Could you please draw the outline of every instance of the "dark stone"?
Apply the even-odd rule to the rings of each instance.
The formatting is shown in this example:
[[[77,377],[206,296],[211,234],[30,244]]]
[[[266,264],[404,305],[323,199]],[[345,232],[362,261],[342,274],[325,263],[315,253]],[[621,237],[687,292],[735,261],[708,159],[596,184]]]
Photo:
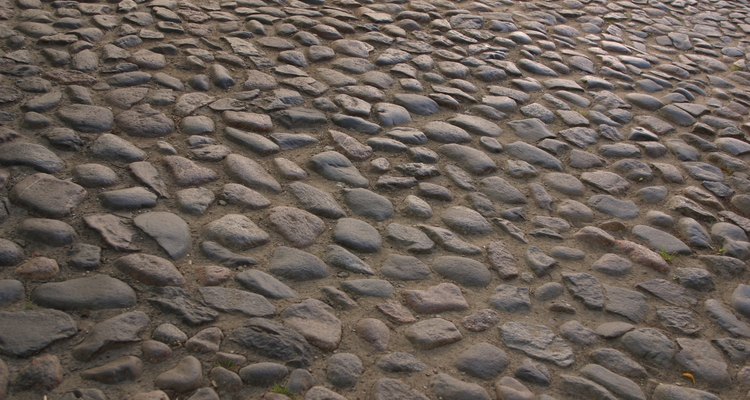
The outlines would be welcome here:
[[[312,348],[305,338],[295,331],[269,320],[257,318],[251,318],[241,327],[229,333],[229,339],[266,357],[281,360],[291,366],[304,368],[309,366],[312,362],[313,352]]]

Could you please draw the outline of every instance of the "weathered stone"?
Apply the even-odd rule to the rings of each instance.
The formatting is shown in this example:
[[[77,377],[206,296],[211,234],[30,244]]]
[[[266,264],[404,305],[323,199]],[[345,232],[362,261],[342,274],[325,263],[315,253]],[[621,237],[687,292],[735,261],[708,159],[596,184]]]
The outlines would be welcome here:
[[[107,384],[114,384],[129,381],[134,381],[143,373],[143,364],[140,358],[133,356],[125,356],[96,367],[85,370],[81,373],[81,377],[87,380],[91,380]]]
[[[281,316],[285,323],[298,331],[312,344],[324,350],[331,351],[337,348],[342,334],[341,322],[335,316],[331,307],[320,301],[313,299],[308,299],[303,302],[293,305],[285,309],[281,314]]]
[[[435,314],[448,311],[463,311],[470,307],[463,296],[459,287],[453,284],[447,283],[443,283],[423,290],[408,290],[404,291],[405,301],[410,308],[419,313],[431,314]]]
[[[306,247],[312,245],[325,229],[325,224],[320,218],[306,211],[291,207],[280,206],[271,209],[268,219],[272,227],[291,243],[294,247]]]
[[[4,328],[0,330],[0,351],[4,354],[19,357],[27,357],[45,348],[56,341],[70,337],[77,333],[77,325],[71,316],[60,311],[44,309],[40,310],[11,312],[0,312],[0,323]]]
[[[84,188],[74,183],[58,179],[51,175],[43,173],[37,173],[26,178],[15,185],[11,191],[10,196],[12,200],[37,212],[46,216],[58,218],[67,216],[71,214],[85,198],[87,193]]]
[[[141,340],[140,334],[148,325],[150,320],[144,312],[138,311],[134,311],[121,314],[96,324],[84,341],[77,345],[73,350],[74,357],[79,360],[88,360],[97,353],[111,346],[124,343],[137,342]]]
[[[230,339],[245,347],[253,350],[266,357],[281,360],[292,366],[299,367],[307,367],[312,363],[313,349],[304,337],[295,331],[280,324],[266,319],[256,318],[251,318],[241,327],[235,330],[229,335]]]
[[[159,388],[166,390],[172,390],[176,392],[188,392],[203,386],[202,366],[200,361],[196,358],[192,356],[187,356],[178,362],[175,367],[162,373],[155,378],[154,385]]]
[[[161,311],[174,314],[178,316],[186,323],[192,325],[198,325],[215,320],[218,316],[217,312],[193,300],[187,291],[183,288],[172,286],[166,286],[155,290],[156,296],[148,299],[149,303]]]
[[[109,276],[100,274],[91,276],[59,282],[45,283],[37,287],[31,294],[32,301],[42,306],[64,310],[93,310],[130,307],[136,304],[136,295],[132,288],[125,283]]]
[[[431,349],[447,345],[461,340],[462,336],[453,323],[441,318],[433,318],[418,322],[410,326],[405,332],[406,337],[414,346],[424,349]]]
[[[280,277],[296,281],[305,281],[325,278],[331,273],[322,260],[310,253],[290,247],[280,246],[275,249],[269,262],[269,272]]]
[[[169,261],[159,257],[147,254],[131,254],[117,259],[114,263],[116,268],[142,283],[154,286],[182,286],[185,282],[184,277],[174,265]]]
[[[231,288],[217,287],[201,287],[198,290],[207,305],[218,310],[228,312],[239,312],[251,317],[264,317],[276,314],[276,307],[271,303],[262,295]]]
[[[572,349],[562,338],[558,336],[550,329],[543,325],[534,325],[526,323],[516,322],[507,322],[500,327],[500,331],[503,342],[507,347],[519,350],[534,358],[552,362],[561,367],[566,367],[572,365],[575,358]]]
[[[101,133],[109,131],[113,128],[114,122],[114,117],[112,111],[107,108],[89,105],[79,104],[74,104],[65,106],[58,110],[58,115],[62,121],[72,128],[81,132],[90,133]]]
[[[261,229],[248,218],[243,215],[237,214],[227,214],[220,218],[209,223],[205,227],[206,237],[215,240],[225,246],[238,250],[245,250],[266,244],[270,239],[267,233]]]

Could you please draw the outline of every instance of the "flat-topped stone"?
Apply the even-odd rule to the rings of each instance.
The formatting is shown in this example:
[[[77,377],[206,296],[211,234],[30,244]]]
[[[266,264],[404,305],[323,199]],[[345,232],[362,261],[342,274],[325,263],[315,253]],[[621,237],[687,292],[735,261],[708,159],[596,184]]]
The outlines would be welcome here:
[[[45,283],[37,287],[31,294],[31,300],[41,306],[63,310],[94,310],[132,307],[136,302],[136,294],[132,288],[122,281],[107,275],[98,274],[86,277],[71,279],[66,281]]]

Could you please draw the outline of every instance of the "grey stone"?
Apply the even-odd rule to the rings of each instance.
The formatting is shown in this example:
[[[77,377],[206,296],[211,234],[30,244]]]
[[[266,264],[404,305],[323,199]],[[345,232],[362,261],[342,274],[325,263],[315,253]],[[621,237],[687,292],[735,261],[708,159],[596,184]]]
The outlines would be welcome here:
[[[349,271],[368,275],[372,275],[376,272],[370,266],[361,259],[347,250],[340,246],[334,245],[329,245],[326,249],[324,260],[329,265]]]
[[[173,213],[165,212],[147,212],[149,213],[140,214],[133,219],[134,224],[155,240],[169,255],[172,259],[180,259],[186,256],[192,246],[192,240],[190,230],[188,224],[181,218]]]
[[[217,180],[218,176],[216,172],[209,168],[201,166],[191,160],[184,157],[174,155],[170,155],[163,158],[165,163],[175,181],[178,186],[199,186]]]
[[[543,121],[538,118],[530,118],[528,119],[512,121],[508,123],[514,131],[515,135],[525,142],[536,143],[544,139],[557,137],[546,127],[545,122],[549,123],[550,121]],[[522,113],[525,109],[527,113],[531,110],[527,108],[522,108]],[[549,112],[549,117],[554,118],[553,114]]]
[[[154,379],[154,385],[158,388],[166,390],[172,390],[180,393],[185,392],[189,392],[203,386],[203,379],[201,362],[196,358],[192,356],[186,356],[175,365],[175,367],[160,374]]]
[[[744,262],[732,257],[713,255],[700,255],[699,258],[709,269],[713,273],[720,277],[733,277],[741,273],[745,270],[746,266]]]
[[[341,283],[342,289],[357,296],[368,297],[376,297],[387,298],[392,296],[395,290],[392,284],[386,280],[376,279],[355,279],[353,280],[348,280]]]
[[[333,239],[338,243],[354,250],[369,253],[374,253],[380,250],[382,243],[382,238],[377,230],[371,225],[364,221],[352,218],[340,218],[334,229]]]
[[[452,280],[463,286],[472,287],[484,287],[488,285],[492,278],[491,274],[487,266],[482,263],[465,257],[449,256],[442,256],[434,260],[432,267],[433,270],[445,278]]]
[[[524,142],[518,141],[509,144],[505,146],[506,153],[511,156],[527,162],[533,165],[548,169],[555,171],[563,171],[563,166],[559,159],[543,150]]]
[[[245,366],[239,370],[239,376],[241,377],[242,381],[251,386],[263,387],[270,386],[281,381],[289,375],[289,369],[285,366],[280,364],[269,362],[260,362]]]
[[[355,327],[358,337],[359,337],[370,345],[371,345],[374,350],[379,351],[385,351],[388,347],[391,334],[390,330],[386,324],[379,319],[371,318],[366,318],[358,321]]]
[[[691,371],[697,379],[711,387],[718,388],[725,387],[731,380],[727,365],[719,351],[712,347],[710,342],[698,339],[678,338],[677,340],[680,350],[675,356],[675,361],[686,370]]]
[[[58,220],[37,218],[26,218],[18,226],[19,233],[28,239],[46,245],[56,247],[70,245],[77,239],[77,234],[73,227],[64,222]]]
[[[698,291],[706,292],[714,290],[715,284],[712,275],[706,270],[702,268],[676,268],[674,276],[675,280],[684,287]]]
[[[86,133],[103,133],[111,130],[114,124],[114,117],[112,112],[107,108],[89,105],[79,104],[72,104],[59,109],[57,114],[63,122],[75,130]]]
[[[690,292],[680,286],[663,279],[654,279],[647,281],[638,283],[636,287],[649,293],[673,305],[682,307],[689,308],[697,303],[697,299],[689,293]]]
[[[424,134],[431,140],[441,143],[465,143],[471,141],[471,135],[465,130],[455,125],[440,121],[431,121],[423,127]]]
[[[488,221],[481,215],[477,212],[466,207],[460,206],[455,206],[447,209],[442,213],[441,218],[444,223],[450,228],[461,233],[465,234],[480,235],[492,232],[492,227]]]
[[[607,253],[594,262],[591,269],[612,276],[623,276],[629,274],[632,269],[632,263],[627,259],[611,253]]]
[[[272,276],[262,271],[252,269],[248,269],[237,274],[236,279],[242,286],[249,290],[267,297],[275,299],[292,298],[297,297],[297,292],[292,289]]]
[[[701,331],[702,327],[698,321],[697,316],[689,310],[681,307],[664,306],[657,308],[656,313],[660,322],[664,327],[676,332],[686,335],[693,335]]]
[[[19,280],[6,279],[2,279],[0,282],[0,307],[4,307],[11,304],[15,303],[25,298],[25,292],[23,284]]]
[[[406,304],[413,310],[419,313],[430,314],[435,314],[450,311],[460,311],[467,310],[469,306],[462,294],[459,287],[450,283],[442,283],[423,290],[412,289],[403,291]]]
[[[526,253],[526,263],[536,276],[543,276],[549,274],[550,270],[558,264],[557,260],[547,255],[539,248],[535,246],[529,246]]]
[[[634,219],[639,215],[640,211],[636,204],[630,200],[624,200],[616,198],[610,195],[594,195],[589,198],[588,205],[601,213],[622,219]]]
[[[37,144],[31,143],[12,141],[14,142],[5,143],[0,145],[0,164],[5,165],[19,165],[32,167],[38,171],[52,174],[60,172],[65,168],[65,162],[61,159],[53,152],[45,147]]]
[[[274,251],[269,261],[269,272],[283,278],[295,281],[304,281],[326,278],[330,273],[329,269],[322,260],[310,253],[290,247],[278,246]]]
[[[616,286],[605,286],[606,294],[606,299],[605,310],[612,313],[620,315],[636,323],[642,322],[646,319],[649,309],[645,296],[638,292]]]
[[[510,313],[523,312],[528,312],[531,308],[529,292],[529,288],[521,288],[510,285],[503,284],[495,287],[495,293],[489,298],[489,304],[497,310]]]
[[[146,329],[150,321],[149,317],[144,312],[138,311],[132,311],[115,316],[96,324],[90,332],[82,342],[73,348],[73,355],[76,359],[84,361],[91,359],[94,355],[108,348],[119,344],[136,342],[141,341],[140,333]]]
[[[34,211],[46,216],[58,218],[67,216],[71,214],[85,198],[87,193],[84,188],[72,182],[61,180],[51,175],[43,173],[38,173],[27,177],[16,184],[12,189],[10,193],[11,200],[29,208]]]
[[[722,328],[736,336],[750,337],[750,325],[739,319],[727,308],[720,302],[714,299],[707,299],[704,304],[709,317]]]
[[[592,330],[575,320],[571,320],[564,323],[559,327],[561,336],[572,343],[584,346],[594,345],[599,339],[598,335]]]
[[[396,223],[392,223],[387,226],[386,238],[395,244],[406,249],[408,251],[414,253],[422,253],[429,252],[434,248],[435,244],[425,233],[416,228]]]
[[[547,367],[541,363],[535,362],[529,358],[525,358],[514,373],[515,377],[529,383],[544,386],[549,386],[551,382],[552,377]],[[531,392],[527,389],[524,391],[522,385],[515,384],[520,382],[514,382],[504,377],[498,383],[510,388],[514,395],[524,395]],[[506,389],[502,392],[509,392],[511,391]],[[499,386],[497,384],[498,392],[500,394]]]
[[[388,378],[382,378],[375,383],[372,390],[374,400],[427,400],[428,397],[399,380]]]
[[[353,387],[358,383],[360,377],[364,371],[364,367],[359,357],[351,353],[338,353],[328,358],[326,368],[326,376],[328,381],[335,386],[340,388]]]
[[[19,371],[12,385],[21,390],[33,388],[42,391],[49,391],[59,386],[63,380],[63,369],[60,360],[57,356],[50,354],[45,354],[34,358],[24,365]]]
[[[691,249],[683,242],[670,234],[660,230],[644,225],[635,225],[632,229],[632,233],[647,244],[652,249],[658,251],[664,251],[671,254],[681,254],[686,255],[692,253]]]
[[[502,131],[498,125],[488,120],[478,116],[463,114],[458,114],[458,115],[448,120],[448,122],[476,135],[490,137],[496,137],[501,135]]]
[[[176,199],[181,211],[194,215],[200,215],[204,214],[214,201],[215,197],[214,193],[209,189],[200,187],[202,188],[193,188],[183,189],[176,192]]]
[[[463,145],[451,143],[440,146],[438,150],[444,156],[452,160],[472,174],[479,175],[485,175],[495,171],[498,167],[491,158],[479,150]]]
[[[72,279],[60,282],[45,283],[37,287],[31,294],[32,301],[41,306],[65,310],[94,310],[132,307],[136,302],[136,295],[132,288],[125,283],[109,276],[99,274],[86,277]]]
[[[264,167],[252,159],[236,154],[230,154],[225,159],[225,167],[229,175],[235,179],[239,180],[243,184],[251,188],[274,193],[281,192],[281,186],[275,178],[266,171]]]
[[[398,373],[399,372],[418,372],[426,369],[427,365],[410,353],[397,352],[393,352],[379,358],[376,365],[383,371]]]
[[[101,202],[108,208],[118,210],[137,210],[137,209],[154,207],[157,202],[157,195],[143,187],[131,187],[133,188],[118,189],[100,193]]]
[[[416,347],[423,349],[432,349],[454,343],[462,339],[462,335],[453,323],[441,318],[431,318],[413,324],[406,329],[405,334],[406,338]]]
[[[734,309],[739,313],[745,316],[750,315],[750,286],[743,284],[739,284],[732,293],[731,298],[731,303]]]
[[[304,400],[347,400],[347,398],[333,391],[322,386],[314,386],[305,393]]]
[[[595,382],[604,387],[619,398],[630,400],[644,400],[647,398],[638,385],[630,379],[621,376],[611,371],[606,368],[596,364],[586,364],[580,371],[583,376]]]
[[[230,333],[229,339],[266,357],[281,360],[294,367],[308,367],[312,362],[313,350],[305,338],[297,332],[278,323],[270,320],[259,318],[251,318],[241,327],[236,329]]]
[[[503,372],[508,366],[510,362],[505,352],[495,346],[485,342],[481,342],[468,348],[458,355],[455,364],[457,369],[467,374],[481,379],[488,380],[493,379]]]
[[[131,136],[151,138],[167,136],[174,131],[174,121],[159,111],[146,104],[141,104],[119,114],[115,117],[115,121],[119,129]]]
[[[133,356],[125,356],[106,363],[102,365],[92,368],[86,370],[81,373],[81,378],[108,384],[114,384],[129,381],[134,381],[143,373],[143,363],[140,358]]]
[[[220,194],[221,198],[229,204],[234,205],[253,210],[266,208],[271,205],[271,201],[260,193],[241,184],[235,183],[228,183],[224,185]],[[213,197],[213,193],[211,193],[212,199]]]
[[[662,331],[652,328],[640,328],[624,334],[621,341],[626,350],[649,363],[661,368],[669,368],[673,363],[673,359],[677,351],[677,346]]]
[[[748,341],[740,339],[730,338],[720,338],[718,339],[713,339],[712,343],[717,347],[724,352],[724,353],[733,363],[742,364],[750,357],[750,349]]]
[[[536,325],[519,322],[507,322],[500,327],[501,338],[507,347],[521,351],[532,357],[551,362],[559,366],[564,367],[570,366],[574,361],[575,357],[571,348],[562,338],[558,336],[550,329],[543,325]]]
[[[334,181],[342,182],[354,187],[363,187],[368,185],[368,180],[362,176],[355,166],[346,157],[339,153],[332,151],[327,151],[315,155],[310,159],[310,163],[313,169],[325,178]]]
[[[130,142],[113,134],[106,133],[99,136],[92,144],[90,149],[93,155],[104,160],[114,160],[128,162],[143,161],[146,157],[146,152],[142,150]]]
[[[7,355],[18,357],[27,357],[45,348],[54,342],[73,336],[77,333],[77,325],[71,316],[61,311],[43,309],[39,310],[10,312],[6,311],[0,312],[0,321],[4,329],[0,330],[0,352]]]
[[[228,214],[205,225],[204,229],[207,238],[215,240],[223,245],[236,250],[245,250],[266,244],[270,239],[267,233],[261,229],[248,218],[243,215],[237,214]]]
[[[491,398],[487,391],[479,385],[462,381],[447,374],[443,373],[439,373],[430,380],[431,389],[435,393],[437,397],[447,400],[466,400],[470,399],[483,400],[490,400]]]
[[[207,305],[218,310],[228,312],[239,312],[250,317],[264,317],[276,314],[276,307],[260,294],[252,293],[237,289],[220,287],[201,287],[198,290]]]
[[[658,384],[652,395],[652,400],[721,400],[718,396],[708,392],[696,389],[683,387],[669,384]]]
[[[560,375],[562,392],[569,396],[580,396],[587,399],[608,400],[615,400],[617,398],[605,388],[593,381],[576,376],[566,375]]]
[[[581,174],[581,181],[593,187],[594,188],[613,195],[621,195],[626,193],[630,189],[630,184],[623,178],[617,174],[605,171],[598,171],[594,172],[585,172]]]
[[[285,324],[296,330],[310,343],[315,346],[327,351],[335,350],[338,346],[341,339],[342,331],[342,326],[341,322],[333,313],[333,309],[325,303],[315,299],[308,299],[303,302],[291,305],[281,312],[281,316]]]
[[[395,103],[404,107],[412,113],[419,115],[431,115],[436,113],[440,110],[438,104],[433,100],[428,97],[416,94],[404,93],[399,93],[394,95],[394,101]]]
[[[566,286],[573,296],[581,301],[587,308],[594,309],[602,309],[604,305],[605,299],[604,288],[599,281],[592,275],[584,273],[568,273],[563,275],[563,280]]]
[[[392,203],[388,198],[363,188],[356,188],[354,189],[345,190],[344,195],[344,199],[347,205],[355,214],[378,221],[382,221],[393,217],[394,209]]]
[[[291,207],[280,206],[271,209],[268,220],[273,228],[278,232],[295,247],[306,247],[312,245],[323,232],[325,229],[325,224],[320,218],[306,211]]]
[[[589,354],[593,361],[605,367],[609,370],[620,375],[633,378],[643,378],[647,376],[647,371],[638,363],[620,351],[612,348],[601,348],[593,351]]]
[[[126,220],[111,214],[92,214],[84,217],[83,220],[88,226],[96,231],[101,235],[103,240],[110,246],[119,250],[135,250],[136,248],[132,243],[137,232],[131,226],[127,224]]]
[[[302,182],[294,182],[287,187],[300,204],[302,208],[321,217],[332,218],[336,219],[345,216],[344,211],[336,201],[329,193],[315,187]]]

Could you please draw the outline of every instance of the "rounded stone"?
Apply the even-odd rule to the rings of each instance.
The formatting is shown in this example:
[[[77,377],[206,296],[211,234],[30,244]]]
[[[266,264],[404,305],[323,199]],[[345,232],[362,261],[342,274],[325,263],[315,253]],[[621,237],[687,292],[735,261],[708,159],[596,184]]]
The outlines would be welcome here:
[[[378,231],[371,225],[361,220],[350,218],[341,218],[338,221],[334,230],[334,241],[344,246],[357,251],[368,253],[378,252],[382,244],[382,238]]]

